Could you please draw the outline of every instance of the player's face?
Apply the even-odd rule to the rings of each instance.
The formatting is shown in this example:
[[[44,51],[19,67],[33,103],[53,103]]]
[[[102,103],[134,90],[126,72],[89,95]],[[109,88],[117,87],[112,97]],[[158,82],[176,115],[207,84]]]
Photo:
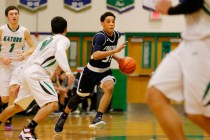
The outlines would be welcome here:
[[[13,24],[17,24],[19,19],[19,15],[18,11],[14,9],[15,10],[10,10],[8,13],[7,18],[9,22],[9,23]]]
[[[113,34],[115,26],[115,20],[113,16],[109,16],[105,18],[104,22],[102,22],[102,27],[103,25],[104,30],[107,34],[111,36]]]

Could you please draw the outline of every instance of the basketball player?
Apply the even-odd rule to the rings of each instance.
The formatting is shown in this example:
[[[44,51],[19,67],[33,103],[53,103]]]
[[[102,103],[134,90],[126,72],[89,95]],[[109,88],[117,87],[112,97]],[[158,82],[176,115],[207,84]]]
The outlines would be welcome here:
[[[4,104],[10,103],[11,105],[14,100],[16,95],[12,93],[16,87],[18,83],[17,76],[18,76],[20,71],[17,70],[17,66],[18,67],[24,63],[24,59],[33,52],[34,48],[34,44],[31,38],[30,33],[25,27],[21,26],[18,24],[19,18],[19,9],[14,6],[10,6],[5,9],[5,15],[8,21],[8,24],[6,24],[0,27],[0,72],[1,76],[0,81],[0,106],[8,106]],[[5,130],[12,130],[12,128],[11,117],[5,124]],[[25,41],[26,41],[30,48],[28,51],[24,51],[25,45]]]
[[[210,0],[185,0],[177,5],[172,7],[170,0],[158,0],[156,6],[156,11],[162,14],[174,15],[177,14],[185,14],[186,24],[186,28],[182,35],[183,41],[179,45],[177,49],[168,54],[158,67],[155,72],[149,83],[148,88],[146,100],[149,105],[157,118],[161,126],[169,138],[171,140],[185,140],[185,133],[183,127],[183,123],[179,117],[178,113],[175,110],[170,103],[170,100],[180,101],[185,100],[185,111],[189,119],[203,129],[210,135],[210,65],[210,27],[209,29],[210,21]]]
[[[79,84],[77,90],[77,94],[69,100],[67,105],[64,111],[59,118],[55,126],[55,132],[62,132],[64,124],[66,120],[69,113],[73,110],[74,110],[77,105],[83,101],[83,99],[90,95],[90,94],[93,90],[95,85],[98,85],[104,92],[104,94],[100,102],[98,110],[96,115],[89,127],[94,129],[96,128],[97,129],[104,128],[106,124],[102,119],[102,116],[110,102],[115,82],[115,78],[112,75],[111,69],[110,68],[110,64],[113,57],[116,61],[117,60],[121,59],[115,54],[121,51],[126,46],[125,43],[124,43],[118,47],[117,48],[118,39],[120,38],[121,34],[117,31],[114,30],[115,26],[115,16],[112,12],[107,12],[102,15],[100,19],[103,30],[98,32],[93,38],[92,45],[93,46],[91,58],[90,58],[89,62],[82,73],[80,77]]]
[[[74,80],[74,76],[69,66],[68,61],[66,54],[66,50],[70,47],[70,43],[69,39],[65,36],[67,32],[67,21],[62,17],[56,16],[51,21],[51,25],[52,31],[54,35],[48,37],[38,45],[30,58],[26,62],[26,67],[23,72],[22,80],[22,84],[23,88],[31,94],[36,101],[40,108],[40,109],[32,120],[27,127],[24,127],[19,137],[19,138],[23,140],[27,139],[34,140],[39,140],[35,134],[35,129],[38,124],[44,119],[50,115],[53,111],[57,110],[58,106],[58,96],[54,88],[50,77],[52,76],[56,69],[58,64],[66,74],[69,80],[69,86],[71,86]]]

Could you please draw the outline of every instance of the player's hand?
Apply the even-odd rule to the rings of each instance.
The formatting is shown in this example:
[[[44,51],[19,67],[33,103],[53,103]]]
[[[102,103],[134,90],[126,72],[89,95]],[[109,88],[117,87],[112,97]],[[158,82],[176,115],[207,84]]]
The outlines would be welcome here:
[[[169,9],[172,5],[171,0],[157,0],[155,8],[156,10],[156,12],[163,14],[168,14],[168,11]]]
[[[125,42],[115,49],[117,53],[118,52],[119,52],[126,47],[127,43],[127,41]]]
[[[6,65],[8,65],[13,61],[9,58],[2,58],[1,61]]]
[[[73,73],[71,74],[69,74],[67,75],[68,79],[68,83],[69,87],[72,87],[73,83],[75,79],[75,77]]]
[[[121,58],[117,59],[117,62],[120,64],[123,59],[124,58]]]
[[[25,57],[24,51],[20,51],[22,52],[16,52],[18,56],[18,61],[23,61],[24,60],[26,56]]]

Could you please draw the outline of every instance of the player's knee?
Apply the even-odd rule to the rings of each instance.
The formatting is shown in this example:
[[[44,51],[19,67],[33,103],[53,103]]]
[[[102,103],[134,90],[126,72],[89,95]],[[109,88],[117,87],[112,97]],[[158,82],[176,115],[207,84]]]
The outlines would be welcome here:
[[[161,106],[163,103],[167,103],[168,101],[168,99],[159,91],[154,87],[150,87],[147,91],[146,96],[146,102],[149,106],[156,107],[161,107]]]
[[[13,108],[13,113],[16,114],[16,113],[24,111],[25,110],[18,105],[14,104],[10,106]]]
[[[52,112],[53,111],[58,110],[58,102],[53,102],[51,103],[50,104]]]
[[[9,100],[9,96],[2,96],[1,99],[2,103],[6,104],[6,102],[7,104]]]
[[[82,97],[77,94],[76,95],[69,99],[68,104],[68,108],[72,110],[75,110],[78,104],[82,102],[82,100],[86,97]]]
[[[108,83],[104,83],[102,87],[102,88],[105,93],[109,93],[111,96],[114,88],[114,83],[112,82],[106,82]]]
[[[187,118],[194,122],[200,118],[202,118],[200,116],[191,114],[187,114]]]
[[[154,99],[155,101],[153,94],[152,96],[153,90],[152,88],[149,88],[147,91],[145,99],[147,104],[149,104],[149,105],[154,102]]]

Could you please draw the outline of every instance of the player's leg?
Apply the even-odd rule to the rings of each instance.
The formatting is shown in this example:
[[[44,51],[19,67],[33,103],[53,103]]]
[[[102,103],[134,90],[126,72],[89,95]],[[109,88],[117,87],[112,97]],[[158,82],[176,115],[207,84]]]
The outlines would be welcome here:
[[[37,103],[40,107],[40,109],[32,120],[27,127],[24,127],[19,137],[23,139],[31,139],[36,140],[38,139],[35,133],[35,129],[41,121],[47,117],[58,108],[58,96],[50,79],[46,78],[45,79],[45,74],[44,76],[38,76],[39,79],[38,80],[36,75],[35,77],[32,73],[34,73],[34,68],[38,74],[36,65],[31,66],[31,67],[24,71],[23,82],[23,86],[31,92],[29,93],[33,96]],[[40,72],[40,75],[43,73],[41,72]]]
[[[46,118],[54,111],[58,108],[58,103],[59,102],[56,101],[48,103],[39,109],[39,110],[33,119],[37,124],[39,123]]]
[[[170,100],[163,95],[159,90],[154,87],[152,87],[148,89],[147,94],[146,101],[149,106],[156,117],[161,126],[164,131],[168,136],[170,139],[171,140],[185,140],[184,130],[183,125],[183,123],[175,110],[170,103]]]
[[[1,104],[0,105],[4,106],[2,105],[7,104],[8,104],[9,100],[9,93],[8,95],[9,91],[9,82],[6,82],[2,81],[1,77],[0,80],[1,78],[0,83],[0,102]]]
[[[111,100],[114,87],[115,82],[115,78],[113,76],[109,75],[105,77],[101,80],[101,84],[100,86],[103,91],[104,94],[103,95],[100,101],[98,109],[95,117],[91,124],[90,123],[89,128],[94,129],[101,129],[105,128],[106,124],[102,119],[103,114],[106,110]]]
[[[7,69],[3,66],[0,65],[0,72],[1,76],[0,81],[0,99],[1,105],[6,104],[8,103],[9,99],[9,84],[11,69]]]
[[[9,93],[8,95],[9,91],[9,82],[2,82],[4,83],[0,83],[1,85],[0,86],[1,98],[0,98],[2,105],[1,106],[3,112],[8,106],[9,98]],[[4,125],[4,130],[12,130],[12,125],[8,119],[7,123],[6,121]]]
[[[9,97],[8,106],[12,105],[17,95],[17,94],[16,90],[19,86],[17,84],[11,85],[9,88]],[[5,123],[4,129],[9,131],[13,129],[12,120],[12,116],[14,115],[11,115],[11,117],[9,117],[7,121]]]
[[[70,98],[63,113],[60,116],[58,120],[55,125],[55,132],[59,133],[62,132],[64,125],[69,114],[69,113],[73,111],[77,108],[78,104],[82,102],[84,98],[85,99],[88,95],[89,97],[90,91],[92,91],[94,87],[94,86],[95,85],[91,84],[90,79],[83,75],[88,75],[86,74],[88,73],[84,74],[84,72],[83,72],[80,78],[78,87],[77,88],[77,94]]]
[[[29,93],[22,88],[22,85],[21,87],[16,89],[15,92],[18,92],[17,97],[14,102],[15,103],[11,105],[6,108],[0,115],[0,122],[6,122],[8,118],[19,112],[24,111],[30,104],[33,100],[33,97],[29,95]]]
[[[28,138],[34,140],[38,140],[38,139],[35,133],[35,129],[41,121],[42,121],[46,118],[53,112],[58,109],[58,101],[54,101],[47,103],[43,106],[42,106],[33,119],[28,125],[26,128],[25,126],[19,136],[20,139],[26,139]]]
[[[24,109],[23,109],[19,106],[15,104],[8,106],[0,115],[0,124],[6,122],[8,118],[14,115],[19,112],[24,111]]]
[[[58,120],[55,125],[55,132],[58,133],[62,132],[64,125],[68,117],[69,113],[77,108],[78,104],[82,102],[83,101],[85,97],[82,97],[77,94],[76,95],[70,98],[66,107],[62,114],[60,116]]]
[[[21,78],[19,77],[21,77],[20,74],[22,72],[23,66],[24,63],[21,62],[20,64],[16,65],[12,71],[11,70],[11,75],[9,83],[9,88],[8,86],[9,90],[9,97],[8,106],[12,105],[13,104],[15,99],[16,99],[19,89],[20,81]],[[12,130],[13,128],[12,121],[12,117],[10,117],[5,123],[4,129],[7,130]]]
[[[59,96],[59,107],[58,111],[61,112],[63,112],[65,108],[65,99],[67,95],[67,91],[60,91],[59,94],[58,98]]]
[[[176,101],[178,102],[183,101],[184,97],[183,92],[183,73],[181,65],[182,58],[184,50],[182,48],[178,47],[176,50],[168,54],[162,61],[159,65],[154,74],[150,80],[146,96],[146,101],[149,106],[150,106],[151,110],[157,118],[157,119],[161,126],[164,131],[170,139],[171,140],[186,140],[183,127],[183,124],[176,111],[170,103],[170,100]]]
[[[210,126],[209,128],[210,124],[210,118],[208,117],[204,117],[206,116],[201,115],[187,114],[187,116],[189,119],[200,127],[203,128],[210,136]]]

